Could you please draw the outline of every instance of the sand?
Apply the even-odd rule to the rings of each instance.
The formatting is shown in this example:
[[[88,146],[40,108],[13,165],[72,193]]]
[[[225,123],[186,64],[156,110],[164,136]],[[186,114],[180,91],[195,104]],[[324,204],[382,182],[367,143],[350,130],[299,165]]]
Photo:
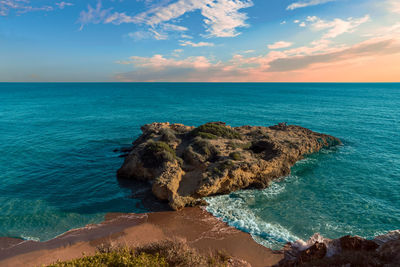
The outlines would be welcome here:
[[[240,231],[217,219],[200,207],[186,208],[181,211],[168,211],[140,214],[107,214],[104,222],[96,225],[88,225],[82,228],[71,230],[51,240],[44,242],[27,241],[9,238],[0,238],[0,266],[38,266],[50,264],[58,260],[67,260],[80,257],[84,254],[93,255],[101,244],[125,245],[134,247],[168,239],[180,239],[186,241],[188,245],[205,253],[215,250],[223,250],[234,257],[245,260],[253,266],[271,266],[279,262],[284,257],[281,251],[273,251],[256,243],[249,234]]]

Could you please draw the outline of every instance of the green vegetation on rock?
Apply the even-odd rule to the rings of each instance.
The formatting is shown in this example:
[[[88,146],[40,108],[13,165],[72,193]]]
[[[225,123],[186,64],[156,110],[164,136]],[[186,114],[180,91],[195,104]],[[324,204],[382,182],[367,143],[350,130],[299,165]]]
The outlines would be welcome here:
[[[164,162],[176,160],[181,161],[176,155],[175,151],[165,142],[161,141],[156,141],[150,140],[146,145],[144,149],[143,156],[143,160],[147,166],[157,166]]]
[[[241,156],[239,152],[231,152],[229,155],[230,158],[234,160],[241,160]]]
[[[223,175],[224,171],[228,169],[228,170],[232,168],[234,165],[234,163],[230,160],[224,160],[226,161],[219,162],[216,168],[215,166],[212,171],[213,174],[219,176]]]
[[[221,124],[213,123],[207,123],[205,124],[200,126],[191,131],[192,136],[199,136],[203,138],[210,139],[214,139],[218,137],[230,139],[240,139],[242,138],[240,134],[236,131]]]
[[[195,138],[193,143],[192,145],[195,151],[196,151],[201,154],[206,156],[208,158],[213,158],[217,157],[220,153],[215,146],[210,143],[209,141],[201,139],[202,138]]]
[[[167,128],[163,128],[160,132],[161,136],[161,140],[167,142],[172,142],[176,140],[177,139],[175,133],[172,129]]]
[[[238,148],[246,150],[247,149],[251,149],[249,148],[253,145],[252,144],[251,142],[242,143],[238,142],[229,141],[228,144],[229,147],[233,149],[238,149]]]
[[[180,267],[187,266],[226,266],[230,257],[224,253],[219,252],[206,256],[201,254],[196,250],[189,247],[184,243],[171,241],[162,241],[134,249],[128,248],[102,248],[93,256],[85,256],[81,258],[63,262],[59,261],[47,267],[106,267],[110,266],[127,267],[163,267],[176,266]]]

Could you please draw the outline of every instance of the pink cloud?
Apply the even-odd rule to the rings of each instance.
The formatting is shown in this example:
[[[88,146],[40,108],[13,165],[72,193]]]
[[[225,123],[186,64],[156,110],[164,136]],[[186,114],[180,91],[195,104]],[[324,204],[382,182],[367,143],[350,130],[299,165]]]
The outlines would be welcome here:
[[[400,39],[374,38],[351,46],[335,46],[326,40],[319,40],[307,46],[281,51],[272,51],[265,55],[249,57],[238,54],[225,62],[215,62],[203,56],[193,57],[182,59],[167,58],[162,55],[155,55],[151,57],[132,57],[126,61],[121,61],[117,63],[133,65],[132,71],[116,75],[116,79],[122,81],[220,81],[245,82],[288,81],[304,81],[305,76],[311,81],[317,81],[322,76],[327,76],[323,73],[332,73],[327,81],[353,81],[349,75],[360,78],[359,72],[365,71],[365,67],[360,67],[360,63],[367,64],[370,69],[379,68],[374,62],[381,63],[390,56],[400,58]],[[387,69],[384,82],[398,80],[398,70],[395,74],[394,69],[400,69],[400,59],[379,67],[381,71]],[[353,72],[343,72],[344,69],[348,70],[352,65],[354,68]],[[372,75],[367,79],[384,77]],[[310,73],[317,73],[321,75],[313,77]],[[344,62],[346,68],[342,68]]]

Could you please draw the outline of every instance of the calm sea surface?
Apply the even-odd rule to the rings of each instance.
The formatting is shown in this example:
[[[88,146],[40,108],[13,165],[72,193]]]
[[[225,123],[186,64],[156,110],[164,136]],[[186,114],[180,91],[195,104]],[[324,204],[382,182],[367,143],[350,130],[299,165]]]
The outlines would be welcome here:
[[[21,237],[26,239],[45,240],[52,238],[70,229],[102,221],[106,212],[143,212],[138,200],[130,198],[132,191],[119,185],[115,174],[123,160],[112,150],[131,143],[140,133],[140,126],[147,123],[167,121],[198,125],[211,121],[224,121],[233,126],[245,124],[267,126],[283,121],[333,135],[343,140],[343,146],[313,155],[297,163],[293,168],[290,176],[264,190],[247,190],[208,199],[210,212],[232,225],[251,234],[259,242],[269,247],[278,248],[286,242],[300,238],[306,239],[317,231],[330,239],[346,234],[354,234],[371,237],[389,230],[400,229],[400,84],[210,84],[188,83],[121,84],[84,83],[80,84],[0,83],[0,236]]]

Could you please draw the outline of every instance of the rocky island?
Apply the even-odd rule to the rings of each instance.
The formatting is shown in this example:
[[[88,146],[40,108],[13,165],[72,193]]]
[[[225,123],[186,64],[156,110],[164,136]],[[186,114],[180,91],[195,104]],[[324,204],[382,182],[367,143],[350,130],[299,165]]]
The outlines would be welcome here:
[[[210,122],[198,127],[188,126],[181,124],[157,123],[148,124],[141,127],[142,134],[127,151],[124,163],[117,173],[119,178],[125,178],[148,181],[152,184],[152,192],[159,200],[168,201],[171,208],[178,211],[186,206],[193,206],[203,203],[202,197],[229,193],[240,189],[253,188],[265,188],[274,180],[289,174],[292,166],[306,155],[317,152],[321,149],[341,144],[338,138],[328,135],[314,132],[303,127],[282,123],[268,127],[251,126],[231,127],[222,122]]]

